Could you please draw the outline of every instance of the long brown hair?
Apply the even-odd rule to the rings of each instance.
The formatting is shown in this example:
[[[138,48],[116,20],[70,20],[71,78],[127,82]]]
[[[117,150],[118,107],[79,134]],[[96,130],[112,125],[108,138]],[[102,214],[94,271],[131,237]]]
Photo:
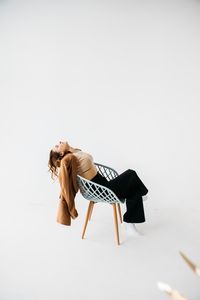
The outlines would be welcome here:
[[[47,171],[51,172],[51,177],[54,181],[55,177],[58,177],[58,168],[59,170],[61,160],[66,154],[71,153],[73,152],[69,151],[66,152],[62,155],[59,153],[52,150],[51,150],[49,155],[49,159],[48,164],[49,170]]]

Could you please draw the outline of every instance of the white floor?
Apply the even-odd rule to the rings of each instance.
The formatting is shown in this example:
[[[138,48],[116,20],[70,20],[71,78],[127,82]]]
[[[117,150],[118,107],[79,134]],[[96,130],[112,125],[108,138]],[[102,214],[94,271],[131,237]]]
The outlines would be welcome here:
[[[83,299],[92,300],[115,300],[122,299],[139,300],[150,299],[155,300],[168,299],[167,295],[158,290],[157,282],[161,281],[167,283],[178,290],[190,299],[197,300],[200,295],[200,279],[188,267],[179,254],[180,249],[192,260],[200,266],[200,257],[199,253],[200,245],[198,234],[200,223],[199,210],[190,210],[189,215],[187,209],[153,209],[154,205],[152,199],[148,199],[144,204],[146,217],[146,222],[137,225],[144,235],[136,238],[127,236],[122,227],[120,233],[121,246],[117,246],[115,238],[115,232],[112,207],[107,205],[97,204],[94,208],[92,218],[87,228],[85,239],[81,240],[81,235],[88,202],[77,194],[77,208],[80,216],[72,222],[71,228],[55,222],[56,210],[56,203],[42,204],[31,202],[20,204],[16,207],[7,205],[7,211],[1,211],[1,231],[0,241],[1,265],[0,274],[1,289],[0,300],[79,300]],[[123,213],[126,206],[122,206]]]

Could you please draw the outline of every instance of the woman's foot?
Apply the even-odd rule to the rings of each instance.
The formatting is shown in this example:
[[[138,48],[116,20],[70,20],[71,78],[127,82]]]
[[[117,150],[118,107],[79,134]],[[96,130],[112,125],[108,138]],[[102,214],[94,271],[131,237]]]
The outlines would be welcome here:
[[[148,195],[143,195],[145,196],[142,196],[143,201],[149,200],[148,199]]]
[[[137,229],[135,223],[130,223],[124,222],[122,223],[125,228],[126,231],[129,235],[137,237],[135,236],[139,236],[143,234],[137,230],[139,229]]]

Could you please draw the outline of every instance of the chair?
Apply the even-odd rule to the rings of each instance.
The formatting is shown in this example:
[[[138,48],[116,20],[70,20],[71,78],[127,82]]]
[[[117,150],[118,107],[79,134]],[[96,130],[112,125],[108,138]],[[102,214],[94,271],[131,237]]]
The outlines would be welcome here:
[[[116,236],[117,244],[120,245],[119,236],[118,224],[117,209],[118,207],[118,211],[121,224],[122,222],[122,218],[120,204],[125,202],[125,199],[119,199],[113,191],[106,187],[86,179],[83,177],[79,175],[77,175],[77,179],[78,185],[80,189],[80,192],[84,198],[90,201],[89,203],[87,212],[84,226],[82,235],[82,239],[84,239],[84,237],[88,221],[91,217],[93,209],[95,203],[99,203],[99,202],[111,204],[113,208]],[[96,165],[98,172],[108,180],[108,181],[118,176],[118,172],[113,169],[109,167],[99,163],[93,163]]]

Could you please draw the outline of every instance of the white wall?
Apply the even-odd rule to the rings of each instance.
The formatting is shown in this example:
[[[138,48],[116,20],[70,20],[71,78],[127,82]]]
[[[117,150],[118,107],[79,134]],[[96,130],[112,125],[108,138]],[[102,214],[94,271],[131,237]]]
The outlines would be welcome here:
[[[156,281],[164,281],[194,300],[199,299],[199,285],[177,253],[180,249],[199,265],[199,221],[200,199],[199,183],[200,173],[199,113],[200,45],[200,0],[147,0],[139,1],[117,0],[75,1],[59,0],[55,1],[35,0],[16,1],[2,0],[0,4],[0,205],[0,280],[1,284],[0,299],[5,300],[56,300],[65,300],[67,295],[69,300],[92,299],[131,299],[141,300],[148,299],[159,300],[167,297],[157,289]],[[121,172],[129,168],[135,169],[149,190],[149,199],[144,203],[146,222],[138,226],[145,232],[144,239],[125,238],[125,234],[120,228],[120,240],[122,244],[117,248],[114,238],[114,227],[110,209],[102,206],[94,211],[94,223],[88,227],[85,241],[80,238],[85,217],[87,201],[77,194],[77,204],[79,215],[71,228],[55,223],[59,191],[58,182],[52,183],[47,167],[49,151],[60,139],[67,139],[72,146],[80,148],[92,154],[95,161],[109,165]]]
[[[5,206],[27,202],[42,204],[53,203],[56,208],[58,193],[57,183],[52,186],[50,176],[47,170],[47,162],[50,148],[61,139],[67,139],[72,146],[81,148],[91,153],[96,161],[109,165],[121,172],[128,168],[135,169],[148,188],[152,208],[178,207],[200,209],[199,174],[199,155],[200,151],[199,136],[200,122],[199,118],[200,38],[200,1],[183,1],[109,1],[5,1],[0,2],[0,74],[1,170],[0,174],[2,206],[1,211],[5,214]]]

